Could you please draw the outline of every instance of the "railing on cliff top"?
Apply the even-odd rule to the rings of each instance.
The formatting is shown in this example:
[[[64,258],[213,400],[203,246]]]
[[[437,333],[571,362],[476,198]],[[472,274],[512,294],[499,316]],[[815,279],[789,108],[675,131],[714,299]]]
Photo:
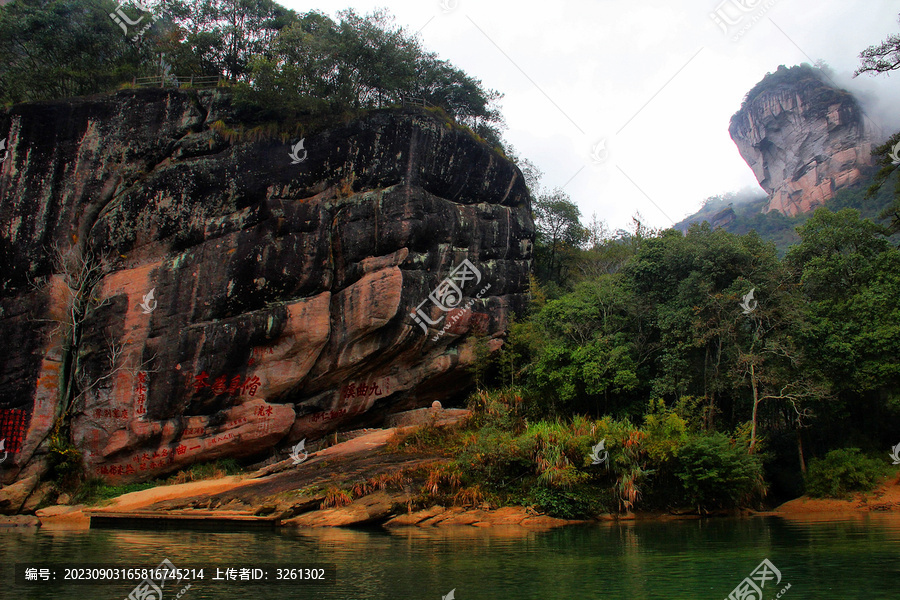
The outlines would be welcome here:
[[[187,76],[179,77],[171,75],[166,76],[155,76],[149,77],[133,78],[133,85],[136,87],[180,87],[184,85],[197,88],[210,87],[218,87],[223,79],[219,76]]]
[[[405,97],[401,97],[401,101],[404,106],[408,105],[421,106],[427,108],[435,108],[438,106],[429,102],[423,98],[413,98],[403,96]]]

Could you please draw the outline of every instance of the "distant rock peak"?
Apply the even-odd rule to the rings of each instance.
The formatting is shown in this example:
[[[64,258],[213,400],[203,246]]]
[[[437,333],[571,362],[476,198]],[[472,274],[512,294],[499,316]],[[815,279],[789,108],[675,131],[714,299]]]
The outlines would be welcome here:
[[[729,132],[740,153],[769,197],[765,212],[776,210],[788,216],[810,211],[831,199],[838,190],[857,184],[863,179],[865,169],[872,164],[873,139],[866,127],[862,108],[852,94],[827,82],[819,70],[806,65],[788,69],[782,66],[774,73],[770,73],[749,92],[741,108],[731,119]]]

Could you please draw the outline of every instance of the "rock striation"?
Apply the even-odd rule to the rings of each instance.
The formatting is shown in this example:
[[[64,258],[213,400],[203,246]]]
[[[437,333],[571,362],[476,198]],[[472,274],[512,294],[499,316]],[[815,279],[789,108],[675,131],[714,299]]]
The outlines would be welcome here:
[[[113,95],[20,105],[0,113],[0,138],[8,139],[8,154],[0,165],[0,336],[0,433],[9,456],[0,466],[4,485],[43,473],[55,423],[67,423],[86,473],[113,481],[148,480],[197,462],[226,457],[262,457],[340,429],[380,425],[389,414],[453,399],[466,391],[477,345],[500,348],[511,315],[525,305],[534,232],[528,190],[516,166],[447,118],[421,108],[370,111],[348,121],[319,119],[295,131],[243,130],[227,91],[127,90]]]
[[[774,73],[768,74],[748,95],[741,108],[731,119],[729,132],[740,153],[769,197],[765,212],[776,210],[788,216],[812,210],[832,198],[837,190],[857,184],[863,179],[865,169],[872,164],[871,154],[873,142],[860,105],[851,93],[836,87],[824,80],[819,70],[806,65],[786,69],[783,65]]]

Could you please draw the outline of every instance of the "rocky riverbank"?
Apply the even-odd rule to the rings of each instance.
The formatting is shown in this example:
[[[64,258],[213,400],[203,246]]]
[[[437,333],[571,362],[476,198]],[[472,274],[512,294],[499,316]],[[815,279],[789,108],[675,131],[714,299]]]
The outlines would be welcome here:
[[[543,529],[587,522],[559,519],[522,506],[498,507],[484,503],[474,506],[423,505],[420,492],[435,468],[450,461],[447,457],[400,451],[397,442],[425,424],[438,428],[458,425],[470,416],[468,410],[435,408],[407,412],[392,421],[395,427],[358,431],[348,440],[315,452],[297,465],[292,458],[269,463],[245,474],[173,485],[164,485],[123,495],[97,505],[53,506],[37,510],[35,514],[3,517],[0,526],[40,526],[55,529],[86,529],[93,526],[139,528],[156,527],[163,523],[218,528],[269,527],[340,527],[373,525],[387,528],[465,526],[480,528],[512,526]],[[742,511],[740,515],[779,516],[798,519],[805,516],[842,518],[874,511],[900,510],[900,478],[895,478],[870,494],[858,494],[847,500],[797,498],[769,512]],[[700,518],[695,514],[648,513],[605,515],[597,521],[662,520]]]
[[[176,521],[186,525],[206,524],[227,527],[262,526],[326,527],[376,524],[388,527],[469,525],[477,527],[510,526],[548,528],[577,522],[542,515],[524,507],[491,507],[485,504],[472,508],[433,506],[418,509],[416,496],[427,478],[428,469],[449,461],[446,457],[398,452],[395,446],[398,439],[425,424],[442,427],[455,425],[470,416],[468,410],[436,408],[408,412],[391,421],[399,426],[361,431],[353,438],[313,453],[299,465],[291,458],[265,465],[250,473],[182,484],[161,486],[123,495],[97,506],[55,506],[38,510],[34,516],[7,517],[6,525],[38,525],[53,528],[84,529],[101,522],[106,526],[155,527],[163,521]]]

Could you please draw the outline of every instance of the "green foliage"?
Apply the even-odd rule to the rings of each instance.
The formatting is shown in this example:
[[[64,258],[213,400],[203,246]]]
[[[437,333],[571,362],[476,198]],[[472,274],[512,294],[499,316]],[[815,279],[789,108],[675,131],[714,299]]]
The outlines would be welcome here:
[[[235,103],[242,121],[264,123],[288,123],[323,115],[343,115],[366,109],[399,105],[404,98],[416,98],[439,109],[478,139],[502,151],[503,119],[496,104],[502,95],[482,86],[481,82],[422,48],[417,36],[397,26],[384,10],[362,17],[351,9],[341,12],[337,21],[317,11],[298,14],[270,0],[145,0],[148,7],[160,19],[135,42],[110,18],[107,0],[51,0],[47,2],[16,2],[0,7],[0,104],[100,93],[129,86],[134,77],[158,76],[168,64],[174,76],[221,76],[233,85]],[[152,23],[150,14],[126,2],[122,9],[131,18],[142,17],[143,23]]]
[[[490,391],[480,390],[469,397],[467,407],[474,412],[470,423],[476,428],[490,428],[510,430],[518,430],[523,427],[522,414],[524,402],[521,389],[513,387]]]
[[[111,485],[101,478],[89,478],[80,483],[74,490],[72,500],[74,504],[83,503],[91,506],[122,495],[155,487],[222,477],[242,472],[240,465],[233,459],[220,459],[212,462],[196,464],[169,477],[164,480],[154,480],[142,482]]]
[[[650,404],[643,427],[609,417],[594,421],[578,414],[570,418],[527,421],[520,416],[525,403],[514,389],[475,393],[468,404],[474,413],[466,428],[451,433],[436,446],[455,458],[449,467],[430,473],[428,488],[433,500],[450,498],[462,489],[472,489],[501,503],[518,503],[537,506],[543,512],[565,518],[583,518],[609,511],[655,506],[666,507],[687,497],[697,506],[733,506],[747,500],[752,492],[760,492],[761,466],[758,457],[746,454],[746,439],[738,443],[718,434],[694,434],[690,422],[696,419],[698,400],[685,397],[671,407],[658,400]],[[591,451],[602,440],[605,461],[598,465],[592,464]]]
[[[740,390],[748,385],[746,374],[749,363],[767,367],[768,384],[775,389],[792,373],[777,370],[784,353],[763,351],[765,344],[787,346],[793,321],[793,314],[798,301],[792,289],[782,283],[790,276],[776,258],[774,247],[755,235],[737,236],[705,224],[691,226],[686,236],[671,230],[646,241],[624,271],[629,286],[641,303],[646,305],[652,331],[643,331],[659,349],[651,373],[655,374],[650,392],[654,396],[671,399],[689,395],[707,399],[707,425],[721,407],[741,400]],[[741,316],[740,301],[751,289],[755,289],[759,305],[752,320]]]
[[[529,424],[518,442],[520,447],[533,462],[539,484],[546,487],[559,488],[569,488],[588,479],[588,474],[580,469],[589,450],[591,441],[588,432],[585,428],[586,420],[579,421],[582,427],[558,421],[541,421]]]
[[[545,279],[558,282],[565,277],[565,271],[574,254],[574,250],[580,247],[587,237],[587,232],[580,222],[580,209],[562,189],[557,189],[538,195],[534,200],[533,206],[536,230],[535,251],[535,271]]]
[[[153,54],[145,45],[132,44],[109,16],[112,5],[103,0],[51,0],[44,2],[15,1],[0,8],[0,102],[22,102],[75,96],[110,90],[123,83],[153,70]],[[148,43],[155,34],[152,28],[146,35]],[[126,12],[136,15],[129,7]]]
[[[54,482],[56,488],[61,491],[75,491],[82,482],[82,454],[73,444],[69,435],[69,424],[64,418],[58,418],[49,436],[49,445],[48,462],[49,466],[48,479]]]
[[[690,226],[685,233],[645,231],[637,218],[634,232],[608,237],[601,224],[589,227],[591,250],[579,250],[574,239],[554,245],[561,253],[552,274],[539,268],[531,315],[517,330],[515,370],[529,420],[566,421],[576,414],[610,415],[644,423],[638,431],[614,433],[601,426],[594,432],[612,448],[606,483],[613,485],[622,510],[634,506],[669,506],[687,497],[703,506],[735,506],[761,490],[755,465],[726,464],[750,474],[686,472],[679,450],[693,438],[717,431],[741,431],[738,445],[759,448],[766,439],[780,439],[771,472],[800,474],[798,456],[807,447],[827,447],[832,439],[875,439],[886,446],[900,422],[900,310],[900,254],[884,228],[861,216],[876,217],[891,195],[883,189],[870,198],[858,187],[842,190],[827,205],[838,209],[788,218],[776,213],[758,217],[789,232],[793,247],[782,260],[777,247],[752,231],[739,235],[704,224]],[[573,487],[581,485],[561,453],[544,459],[555,466],[544,477]],[[729,209],[746,225],[750,221],[744,207],[728,208],[725,197],[708,203],[710,215]],[[575,226],[577,216],[570,215],[545,230],[545,240]],[[731,476],[728,492],[717,496],[704,481]],[[750,313],[740,306],[752,288],[755,294]],[[695,458],[707,467],[708,457],[698,450]],[[543,245],[547,265],[553,245]],[[750,201],[757,211],[765,199]],[[647,409],[647,397],[656,399]]]
[[[362,17],[351,9],[339,13],[340,21],[335,21],[321,13],[313,11],[286,22],[263,51],[251,52],[246,62],[246,81],[237,89],[237,100],[244,108],[258,112],[260,118],[267,118],[341,112],[398,105],[406,98],[415,98],[430,106],[440,107],[451,119],[493,147],[502,147],[500,136],[502,117],[494,105],[501,97],[497,92],[483,88],[480,82],[422,48],[416,36],[397,26],[384,10]]]
[[[109,485],[103,479],[97,478],[90,478],[83,482],[76,492],[72,496],[72,504],[78,504],[95,505],[100,504],[107,500],[126,494],[152,488],[163,484],[163,482],[156,480],[144,482],[118,485]]]
[[[598,433],[596,423],[578,415],[570,421],[555,420],[526,423],[521,416],[525,403],[515,390],[500,390],[490,393],[478,392],[470,399],[469,407],[475,412],[466,429],[458,432],[453,443],[458,484],[461,488],[474,487],[501,502],[535,504],[549,514],[570,518],[582,518],[597,513],[602,507],[597,500],[603,493],[591,482],[596,476],[587,466],[590,462],[587,457]]]
[[[534,365],[529,371],[531,384],[538,393],[545,414],[591,412],[598,416],[603,412],[627,412],[633,408],[629,403],[610,402],[615,397],[628,397],[639,385],[634,338],[622,332],[635,324],[634,299],[619,275],[604,275],[596,280],[579,283],[571,293],[547,302],[532,318],[542,335],[535,335],[542,342],[533,349]]]
[[[188,469],[181,470],[177,473],[169,477],[166,481],[167,485],[184,483],[194,481],[224,477],[229,475],[233,475],[241,472],[241,468],[237,461],[230,459],[220,459],[210,462],[191,465]]]
[[[446,451],[448,443],[450,439],[450,432],[445,428],[436,427],[433,421],[429,421],[409,434],[397,437],[392,443],[392,449],[404,452],[413,453],[437,449],[441,451]]]
[[[608,243],[630,251],[621,267],[611,266],[604,257],[582,253],[579,268],[585,279],[565,282],[569,291],[551,282],[536,286],[538,300],[527,322],[530,364],[517,370],[528,375],[519,381],[530,419],[567,419],[574,414],[613,415],[643,422],[641,440],[631,448],[632,456],[612,451],[611,460],[617,496],[626,510],[629,504],[667,506],[686,495],[678,449],[700,432],[740,430],[743,445],[770,437],[793,441],[779,444],[773,472],[800,474],[797,453],[803,446],[826,447],[834,439],[875,439],[886,447],[900,422],[900,325],[900,253],[883,227],[846,208],[837,212],[821,209],[797,219],[796,243],[784,259],[779,260],[775,246],[754,233],[737,235],[705,225],[693,225],[684,233],[669,231],[619,237]],[[840,191],[830,205],[854,207],[876,216],[883,199],[864,198],[863,187]],[[703,478],[692,484],[692,497],[703,505],[735,505],[735,495],[717,497],[702,486]],[[597,431],[608,438],[608,448],[623,448],[625,437]],[[752,312],[743,313],[740,302],[752,288],[755,294]],[[647,409],[646,398],[659,399]]]
[[[751,498],[753,494],[759,494],[763,489],[762,465],[758,455],[750,455],[744,446],[736,443],[721,432],[695,436],[678,450],[678,466],[676,474],[682,481],[685,493],[692,505],[704,508],[740,506]]]
[[[868,47],[860,53],[861,64],[854,75],[858,75],[862,73],[887,73],[900,68],[900,35],[896,34],[891,34],[885,40],[878,44]]]
[[[527,377],[527,372],[534,356],[543,345],[542,337],[531,322],[522,322],[512,319],[509,326],[507,337],[496,359],[499,370],[500,384],[513,389]]]
[[[700,211],[674,226],[685,233],[691,224],[706,221],[730,233],[743,236],[754,230],[764,241],[774,243],[779,256],[784,256],[789,249],[801,240],[795,229],[803,224],[814,214],[810,212],[787,216],[778,211],[762,212],[769,201],[766,196],[750,197],[746,194],[729,193],[707,199]],[[880,219],[892,219],[897,210],[893,204],[895,196],[894,187],[898,182],[896,167],[888,156],[892,146],[888,143],[876,150],[875,155],[881,158],[881,171],[874,175],[866,174],[867,179],[855,186],[838,190],[832,198],[825,202],[824,207],[834,213],[849,207],[858,211],[861,216],[876,222]],[[891,233],[897,233],[900,228],[893,228]],[[895,236],[894,242],[900,241],[900,236]],[[886,181],[895,185],[883,185]],[[900,141],[899,133],[896,141]]]
[[[472,351],[474,356],[473,364],[469,369],[472,373],[476,388],[481,389],[484,387],[486,377],[488,369],[492,366],[493,357],[489,348],[490,337],[486,334],[477,334],[473,336],[473,347]]]
[[[796,269],[807,300],[807,325],[801,330],[799,337],[813,361],[828,375],[838,389],[859,392],[894,389],[900,381],[900,311],[896,300],[900,295],[900,252],[885,237],[884,229],[868,220],[861,219],[856,211],[846,209],[834,214],[820,208],[799,231],[803,241],[789,252],[786,261]]]
[[[610,502],[609,493],[605,499],[602,493],[597,488],[586,486],[580,486],[574,489],[565,490],[550,488],[535,488],[528,498],[528,503],[533,504],[542,512],[556,518],[569,519],[587,519],[610,509],[615,504]]]
[[[668,408],[662,400],[650,401],[648,410],[644,416],[643,431],[647,438],[644,444],[649,457],[654,463],[663,464],[673,459],[677,454],[679,448],[689,439],[690,425],[690,410],[696,407],[697,402],[692,398],[687,397],[681,399],[675,407]]]
[[[886,475],[888,471],[884,461],[869,457],[861,453],[858,448],[834,449],[827,453],[824,458],[817,458],[810,461],[805,481],[807,494],[814,497],[842,498],[853,492],[868,491],[874,488],[880,478]]]
[[[464,435],[456,454],[456,463],[464,475],[464,483],[477,482],[482,484],[491,491],[503,492],[526,479],[532,480],[535,468],[531,459],[519,443],[516,435],[512,432],[489,428],[482,428],[474,435]]]
[[[170,36],[178,39],[179,43],[168,48],[172,63],[178,74],[211,75],[222,75],[232,81],[248,81],[254,60],[269,53],[271,45],[279,33],[299,20],[296,13],[279,5],[273,0],[167,0],[166,4],[157,8],[171,18]]]
[[[788,67],[780,65],[774,73],[770,72],[746,94],[741,106],[742,110],[757,97],[767,91],[773,90],[779,87],[795,87],[804,82],[820,84],[824,81],[822,70],[805,63],[799,65]]]
[[[900,173],[892,158],[894,148],[900,141],[900,131],[893,135],[883,144],[874,150],[873,155],[879,168],[870,183],[865,195],[865,199],[876,199],[880,200],[886,196],[890,199],[886,201],[876,202],[884,207],[878,217],[888,221],[888,229],[890,233],[895,235],[900,234]],[[885,185],[889,183],[893,186]]]
[[[550,344],[543,351],[533,370],[534,385],[544,398],[551,399],[552,412],[570,413],[574,411],[597,410],[599,405],[591,400],[629,392],[638,386],[636,366],[629,352],[630,346],[622,339],[600,338],[582,346],[572,347]]]
[[[894,148],[900,141],[900,131],[890,137],[886,142],[874,150],[873,155],[879,168],[872,181],[866,194],[867,199],[877,196],[887,189],[884,184],[892,180],[893,187],[890,191],[891,199],[885,206],[879,217],[889,221],[888,229],[893,234],[900,234],[900,177],[898,177],[898,170],[893,158]],[[900,67],[900,35],[892,34],[879,44],[870,46],[860,53],[861,63],[854,76],[864,73],[874,74],[889,73]]]

